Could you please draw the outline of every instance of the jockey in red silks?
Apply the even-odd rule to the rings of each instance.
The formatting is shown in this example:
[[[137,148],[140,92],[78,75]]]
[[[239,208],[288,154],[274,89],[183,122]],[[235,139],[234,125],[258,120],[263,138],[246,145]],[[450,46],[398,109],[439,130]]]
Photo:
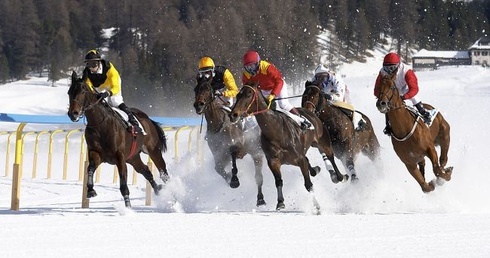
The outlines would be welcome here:
[[[395,53],[389,53],[384,57],[383,66],[380,71],[375,82],[374,93],[375,97],[379,97],[379,86],[383,76],[395,74],[395,85],[398,89],[400,95],[403,100],[410,100],[422,116],[426,124],[430,124],[432,116],[436,113],[436,109],[430,110],[426,110],[423,106],[419,98],[416,96],[419,90],[417,77],[412,69],[404,63],[400,61],[400,57]],[[391,128],[387,116],[386,117],[386,127],[383,132],[388,135],[391,135]]]
[[[279,70],[271,63],[265,60],[261,60],[259,55],[256,51],[250,50],[243,55],[243,62],[244,70],[242,77],[242,82],[244,85],[251,82],[254,83],[258,83],[258,87],[269,102],[269,107],[273,100],[275,100],[279,108],[276,110],[283,112],[297,122],[303,130],[310,129],[314,129],[313,125],[306,119],[300,115],[296,108],[291,105],[288,100],[288,92],[281,74]]]

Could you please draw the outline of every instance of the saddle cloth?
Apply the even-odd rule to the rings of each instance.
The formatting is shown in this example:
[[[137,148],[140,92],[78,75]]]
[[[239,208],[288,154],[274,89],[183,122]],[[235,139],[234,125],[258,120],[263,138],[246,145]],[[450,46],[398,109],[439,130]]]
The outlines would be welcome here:
[[[346,114],[351,120],[355,129],[361,129],[357,127],[359,127],[361,120],[365,123],[367,122],[362,118],[362,114],[361,114],[357,111],[355,109],[353,105],[349,103],[338,101],[340,102],[336,102],[332,103],[332,105],[338,108]]]
[[[432,108],[434,109],[425,109],[429,112],[430,116],[430,123],[426,125],[429,127],[430,127],[438,113],[439,113],[439,110],[436,108]],[[418,110],[413,106],[406,106],[406,109],[410,111],[412,113],[418,116],[422,117],[422,116]]]
[[[121,118],[125,123],[131,126],[133,126],[129,123],[128,116],[124,111],[123,111],[118,108],[112,107],[111,107]],[[144,129],[144,128],[139,120],[136,116],[134,116],[137,122],[138,122],[138,126],[142,129],[142,134],[145,135],[147,134]]]

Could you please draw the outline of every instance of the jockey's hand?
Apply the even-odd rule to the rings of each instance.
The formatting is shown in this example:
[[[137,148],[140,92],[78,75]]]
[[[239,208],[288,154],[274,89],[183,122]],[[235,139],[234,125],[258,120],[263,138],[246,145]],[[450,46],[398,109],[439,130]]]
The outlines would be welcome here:
[[[275,96],[274,94],[270,94],[267,98],[268,104],[268,109],[269,109],[275,97]]]
[[[100,92],[102,93],[97,93],[97,96],[96,94],[97,99],[104,99],[110,95],[108,92]]]
[[[218,90],[217,89],[214,93],[215,96],[223,96],[223,94]]]

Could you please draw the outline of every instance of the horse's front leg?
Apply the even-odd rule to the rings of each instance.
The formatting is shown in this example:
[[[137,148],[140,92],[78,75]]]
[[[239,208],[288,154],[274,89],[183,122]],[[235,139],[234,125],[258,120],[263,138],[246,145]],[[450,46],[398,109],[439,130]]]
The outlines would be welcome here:
[[[433,166],[433,171],[434,173],[437,178],[437,182],[440,186],[441,185],[445,182],[440,179],[444,179],[446,181],[450,181],[451,179],[452,170],[450,170],[444,171],[443,169],[438,162],[437,151],[436,153],[435,146],[431,145],[428,151],[427,156],[430,160]]]
[[[257,187],[258,192],[257,195],[257,204],[255,205],[259,206],[266,205],[266,204],[262,190],[263,182],[263,175],[262,171],[263,163],[262,155],[260,155],[254,154],[253,157],[255,169],[255,179]]]
[[[268,165],[270,169],[273,174],[275,180],[275,184],[277,192],[277,201],[276,210],[281,210],[285,208],[283,192],[282,193],[283,182],[281,172],[280,170],[281,164],[280,160],[277,158],[273,158],[268,160]]]
[[[417,167],[417,165],[416,163],[412,164],[409,164],[405,163],[405,165],[410,174],[411,174],[420,186],[421,187],[423,192],[426,193],[433,191],[435,188],[434,182],[433,184],[432,182],[428,183],[426,182],[424,177],[421,172]]]
[[[231,188],[238,188],[240,184],[239,180],[237,176],[238,171],[236,163],[237,158],[239,149],[238,146],[234,145],[230,147],[231,158],[232,162],[232,174],[231,179],[229,184]]]
[[[346,175],[341,174],[335,162],[333,154],[329,155],[325,154],[327,153],[322,152],[321,154],[324,161],[326,167],[330,174],[331,179],[333,183],[337,184],[337,183],[346,181],[350,178],[349,177],[346,173]]]
[[[94,175],[97,168],[100,164],[101,163],[101,159],[98,153],[90,150],[89,155],[89,164],[87,168],[87,196],[85,197],[89,198],[96,197],[97,195],[96,191],[94,189]]]
[[[320,206],[315,197],[313,191],[313,184],[312,184],[309,172],[309,167],[311,167],[311,166],[307,157],[305,157],[299,162],[299,166],[304,179],[305,185],[306,190],[310,193],[312,197],[314,210],[314,214],[319,215],[320,213]]]
[[[131,205],[129,197],[130,192],[127,183],[127,167],[124,154],[123,153],[119,153],[117,158],[117,162],[116,165],[118,169],[119,178],[120,182],[120,191],[122,196],[123,196],[125,204],[126,207],[130,209]]]

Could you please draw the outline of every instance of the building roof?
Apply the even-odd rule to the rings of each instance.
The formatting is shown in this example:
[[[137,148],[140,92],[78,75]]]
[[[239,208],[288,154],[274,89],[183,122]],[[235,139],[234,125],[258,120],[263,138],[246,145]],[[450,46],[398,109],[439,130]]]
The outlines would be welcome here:
[[[490,50],[490,37],[486,36],[484,36],[480,38],[469,48],[469,50],[474,49]]]
[[[430,51],[423,49],[418,52],[412,56],[413,58],[417,57],[418,58],[443,58],[464,59],[468,59],[470,58],[469,53],[468,51]]]

